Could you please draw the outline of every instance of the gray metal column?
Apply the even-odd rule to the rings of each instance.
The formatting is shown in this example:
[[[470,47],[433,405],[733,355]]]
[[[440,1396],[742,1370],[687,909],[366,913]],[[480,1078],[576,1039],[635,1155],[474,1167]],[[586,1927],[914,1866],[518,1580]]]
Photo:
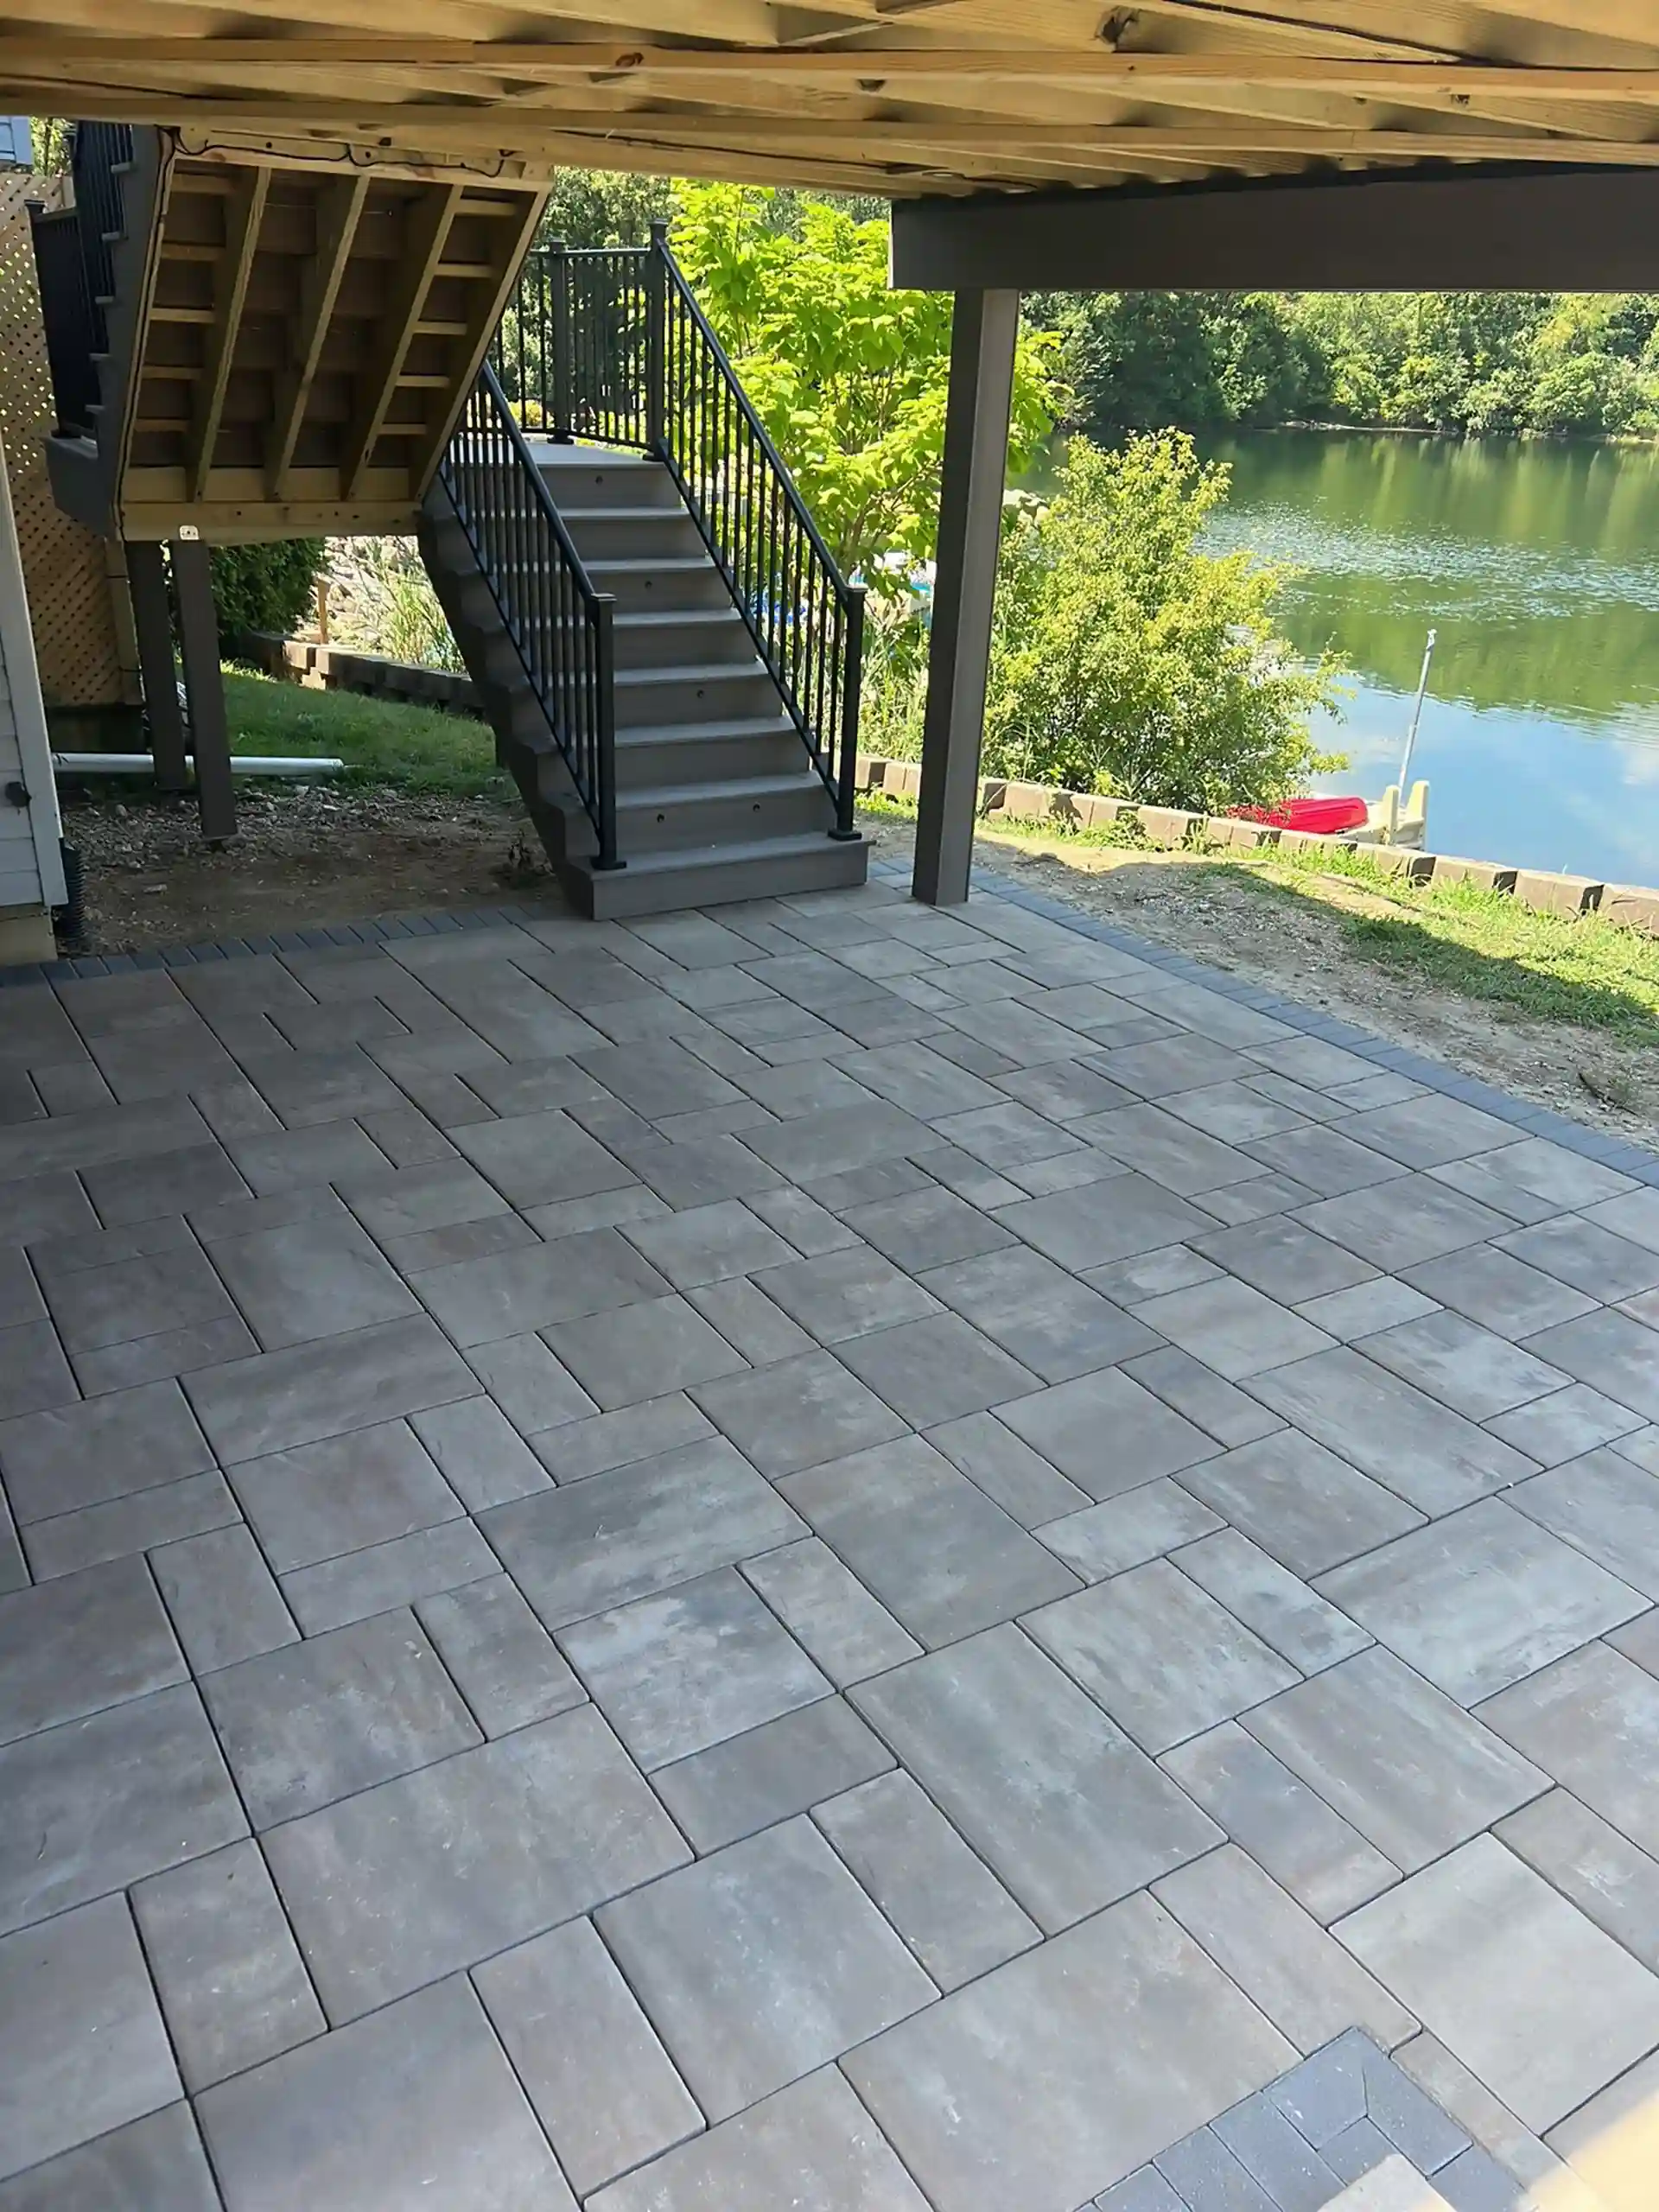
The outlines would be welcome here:
[[[954,904],[967,899],[971,863],[1020,297],[1017,291],[957,291],[955,302],[912,896],[927,903]]]
[[[235,835],[236,817],[217,619],[212,592],[209,548],[197,537],[174,541],[171,557],[178,615],[181,662],[188,705],[201,834],[211,844]]]
[[[167,581],[161,544],[152,541],[130,541],[125,546],[128,581],[132,604],[143,688],[157,788],[176,792],[188,787],[188,771],[183,721],[179,700]]]

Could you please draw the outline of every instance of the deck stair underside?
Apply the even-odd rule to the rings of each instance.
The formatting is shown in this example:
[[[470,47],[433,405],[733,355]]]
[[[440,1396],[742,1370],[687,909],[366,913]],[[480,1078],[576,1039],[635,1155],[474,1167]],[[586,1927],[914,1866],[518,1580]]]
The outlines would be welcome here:
[[[429,495],[420,532],[426,563],[497,735],[498,754],[516,781],[550,857],[574,899],[594,914],[622,915],[835,887],[864,880],[866,847],[833,839],[836,807],[667,467],[644,454],[537,442],[532,451],[595,588],[614,597],[616,842],[626,866],[607,873],[593,868],[596,839],[487,581],[441,487]]]

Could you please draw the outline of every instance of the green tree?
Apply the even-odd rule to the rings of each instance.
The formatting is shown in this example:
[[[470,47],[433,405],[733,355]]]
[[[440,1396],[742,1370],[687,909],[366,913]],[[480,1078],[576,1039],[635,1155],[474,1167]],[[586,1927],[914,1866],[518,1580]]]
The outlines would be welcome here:
[[[887,224],[859,219],[844,207],[798,194],[781,226],[779,194],[758,187],[682,184],[671,238],[677,257],[840,564],[886,590],[901,580],[879,563],[892,552],[913,563],[931,558],[935,545],[950,349],[950,301],[945,294],[895,291],[887,287]],[[1014,467],[1027,465],[1060,413],[1057,344],[1052,334],[1027,329],[1018,343],[1010,449]]]
[[[222,639],[229,645],[238,632],[245,631],[286,635],[295,630],[311,611],[318,578],[325,565],[327,547],[324,539],[299,538],[239,546],[213,547],[210,557],[212,588]]]
[[[1058,495],[1046,508],[1023,501],[1010,514],[1001,558],[987,717],[988,771],[1207,810],[1273,801],[1300,789],[1318,769],[1335,764],[1313,743],[1310,716],[1335,702],[1338,664],[1327,658],[1311,669],[1300,663],[1274,628],[1273,605],[1289,573],[1242,553],[1217,558],[1195,550],[1206,518],[1227,498],[1229,471],[1199,461],[1188,436],[1166,431],[1109,453],[1080,438],[1071,442]]]

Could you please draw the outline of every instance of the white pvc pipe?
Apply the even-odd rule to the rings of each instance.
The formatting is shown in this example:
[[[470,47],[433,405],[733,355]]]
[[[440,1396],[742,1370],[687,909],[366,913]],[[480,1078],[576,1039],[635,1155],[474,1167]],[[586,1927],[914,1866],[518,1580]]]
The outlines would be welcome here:
[[[51,756],[54,772],[71,775],[132,775],[154,773],[156,764],[152,755],[146,753],[55,753]],[[330,757],[267,757],[232,755],[230,764],[232,773],[270,778],[305,778],[343,772],[346,765],[342,760]]]

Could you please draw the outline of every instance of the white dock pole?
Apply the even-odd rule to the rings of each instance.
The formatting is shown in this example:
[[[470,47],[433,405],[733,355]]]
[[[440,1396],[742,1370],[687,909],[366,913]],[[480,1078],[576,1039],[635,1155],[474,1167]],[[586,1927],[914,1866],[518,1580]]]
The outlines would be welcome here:
[[[1431,667],[1437,644],[1437,630],[1432,629],[1428,632],[1418,689],[1396,780],[1402,798],[1408,790],[1408,774],[1417,737],[1429,681]]]

